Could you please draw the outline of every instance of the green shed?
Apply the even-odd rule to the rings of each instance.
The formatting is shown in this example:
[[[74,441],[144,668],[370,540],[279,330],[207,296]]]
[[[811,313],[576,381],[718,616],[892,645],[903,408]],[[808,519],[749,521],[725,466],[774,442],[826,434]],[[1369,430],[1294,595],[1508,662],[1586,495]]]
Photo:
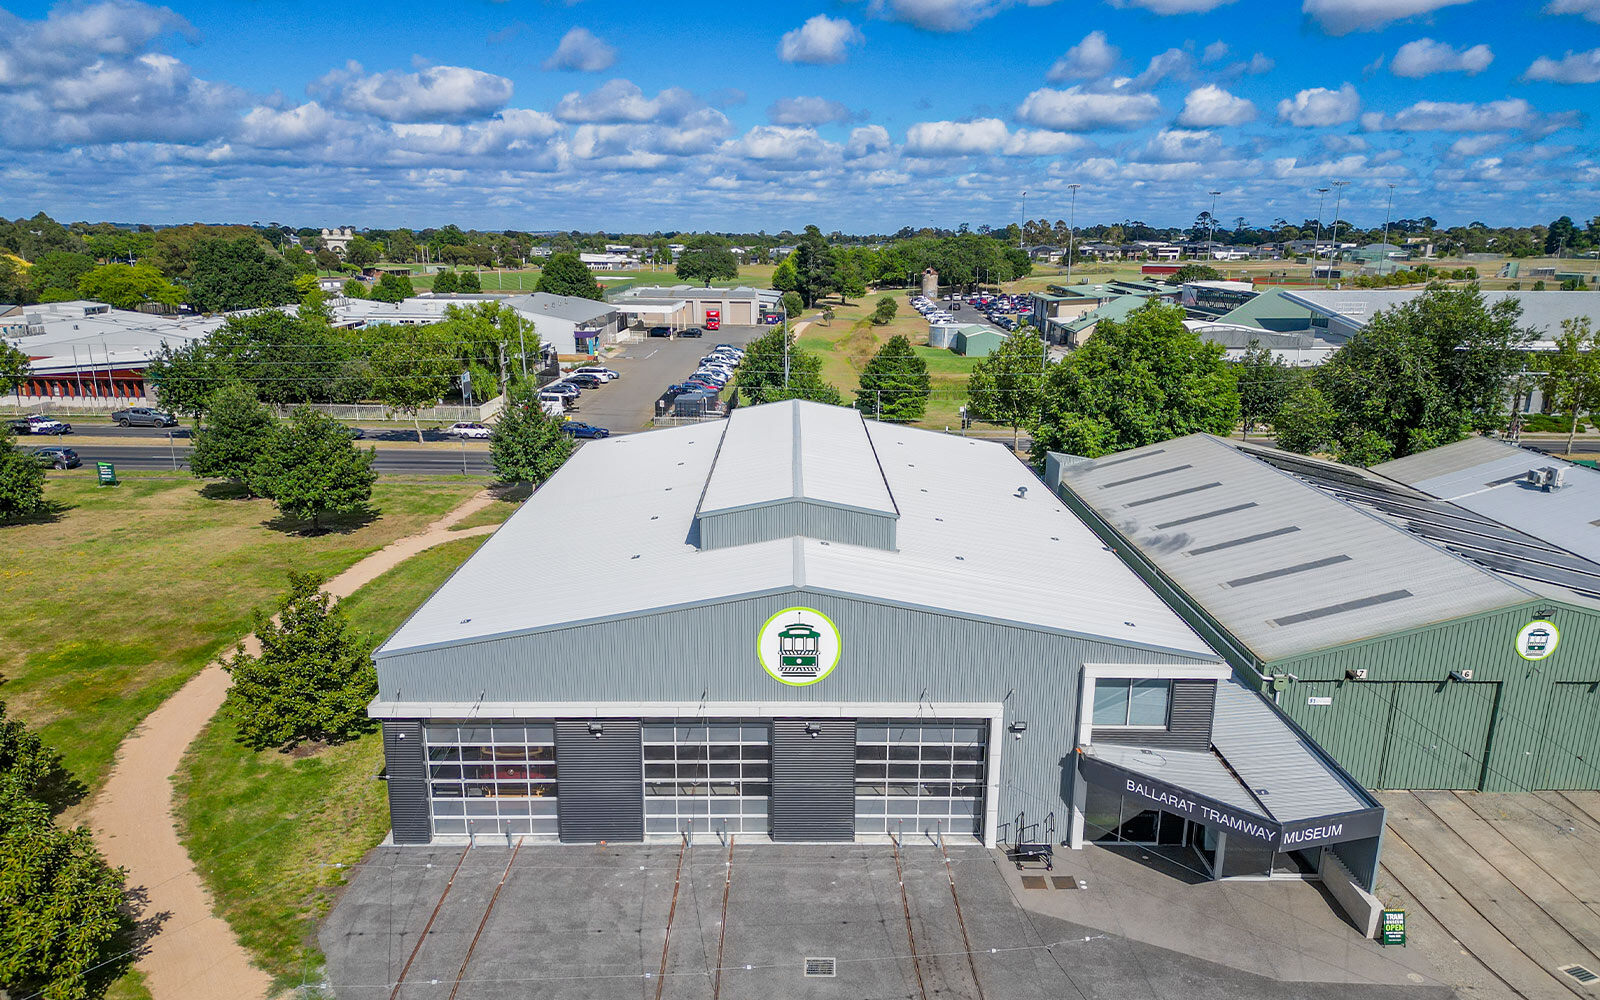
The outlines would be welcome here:
[[[956,333],[952,348],[956,354],[971,357],[987,357],[1000,347],[1006,338],[1006,334],[999,330],[978,324],[966,324],[959,327]]]
[[[1088,461],[1053,456],[1046,474],[1066,502],[1200,633],[1226,654],[1240,678],[1259,688],[1363,785],[1374,788],[1511,790],[1600,789],[1600,534],[1589,521],[1600,507],[1600,474],[1485,438],[1467,441],[1367,470],[1206,435],[1195,435]],[[1561,467],[1558,487],[1541,469]]]

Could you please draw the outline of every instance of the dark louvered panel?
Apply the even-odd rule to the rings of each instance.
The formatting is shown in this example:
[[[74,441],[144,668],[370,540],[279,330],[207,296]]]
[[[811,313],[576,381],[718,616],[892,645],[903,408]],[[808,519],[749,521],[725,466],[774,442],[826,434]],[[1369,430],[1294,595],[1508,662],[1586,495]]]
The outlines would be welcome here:
[[[428,844],[431,839],[425,757],[421,723],[416,721],[387,721],[382,724],[389,805],[393,838],[395,844]]]
[[[556,720],[559,837],[563,842],[636,841],[643,840],[643,770],[641,728],[639,720],[604,719],[600,720]]]
[[[1210,747],[1216,692],[1216,681],[1207,679],[1180,679],[1172,681],[1168,720],[1166,729],[1126,729],[1094,727],[1091,741],[1098,743],[1122,744],[1181,750],[1205,751]]]
[[[849,841],[854,840],[856,724],[853,719],[778,719],[771,724],[771,827],[773,840],[790,842]]]

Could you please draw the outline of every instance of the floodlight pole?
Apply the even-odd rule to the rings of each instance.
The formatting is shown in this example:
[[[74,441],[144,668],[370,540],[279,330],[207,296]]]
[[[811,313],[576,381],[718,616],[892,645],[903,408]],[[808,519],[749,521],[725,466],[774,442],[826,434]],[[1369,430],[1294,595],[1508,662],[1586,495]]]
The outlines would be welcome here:
[[[1396,186],[1393,182],[1388,184],[1388,205],[1386,211],[1386,220],[1384,230],[1385,257],[1387,258],[1387,250],[1390,224],[1392,216],[1392,211],[1393,191]]]
[[[1316,235],[1313,248],[1313,266],[1315,266],[1315,260],[1319,255],[1321,231],[1325,195],[1330,188],[1324,187],[1316,189],[1319,196]]]
[[[1067,257],[1066,280],[1069,287],[1071,283],[1071,274],[1073,259],[1073,247],[1075,232],[1075,200],[1076,192],[1081,185],[1077,183],[1072,183],[1067,186],[1071,192],[1071,200],[1069,212],[1069,240]]]
[[[1022,193],[1021,208],[1021,223],[1019,227],[1019,249],[1024,246],[1024,231],[1027,220],[1026,217],[1026,197],[1027,193],[1024,189]]]
[[[1216,198],[1222,193],[1218,190],[1211,190],[1209,193],[1212,199],[1211,206],[1208,216],[1208,235],[1206,251],[1208,260],[1213,257],[1212,245],[1214,244],[1215,216]]]
[[[1337,234],[1338,218],[1342,204],[1342,189],[1350,182],[1337,180],[1330,182],[1336,190],[1336,201],[1335,216],[1332,222],[1332,231],[1331,240],[1333,244],[1330,255],[1330,263],[1327,273],[1327,285],[1331,288],[1332,276],[1332,263],[1339,253]]]

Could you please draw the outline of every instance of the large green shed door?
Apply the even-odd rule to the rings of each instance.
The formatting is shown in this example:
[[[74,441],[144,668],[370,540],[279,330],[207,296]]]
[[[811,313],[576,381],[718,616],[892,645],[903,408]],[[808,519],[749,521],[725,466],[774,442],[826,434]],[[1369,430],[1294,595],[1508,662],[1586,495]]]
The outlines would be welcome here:
[[[1592,789],[1600,787],[1600,682],[1556,682],[1552,686],[1542,727],[1539,758],[1534,787],[1538,789]]]
[[[1390,685],[1358,681],[1307,681],[1292,685],[1283,696],[1287,713],[1303,728],[1354,777],[1366,787],[1377,787],[1381,776],[1391,708]]]
[[[1388,745],[1377,787],[1408,789],[1476,789],[1481,787],[1498,694],[1498,682],[1399,682],[1377,685],[1391,688],[1393,700]]]

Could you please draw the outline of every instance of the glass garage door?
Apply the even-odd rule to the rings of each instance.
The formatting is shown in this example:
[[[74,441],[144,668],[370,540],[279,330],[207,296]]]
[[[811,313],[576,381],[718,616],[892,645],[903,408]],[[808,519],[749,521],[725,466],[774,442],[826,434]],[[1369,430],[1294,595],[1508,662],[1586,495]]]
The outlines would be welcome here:
[[[951,837],[983,835],[987,721],[919,722],[888,720],[862,720],[857,727],[856,802],[856,834],[861,835],[932,833],[937,829]]]
[[[425,727],[429,773],[429,798],[434,833],[439,835],[482,834],[510,834],[557,838],[557,774],[553,723],[513,724],[430,724]]]
[[[769,828],[768,803],[771,789],[769,724],[764,720],[713,720],[688,724],[667,721],[647,722],[643,725],[645,837],[677,837],[681,832],[751,834],[766,834]]]

